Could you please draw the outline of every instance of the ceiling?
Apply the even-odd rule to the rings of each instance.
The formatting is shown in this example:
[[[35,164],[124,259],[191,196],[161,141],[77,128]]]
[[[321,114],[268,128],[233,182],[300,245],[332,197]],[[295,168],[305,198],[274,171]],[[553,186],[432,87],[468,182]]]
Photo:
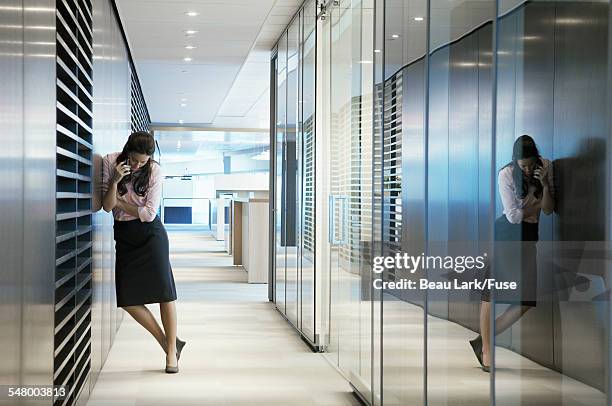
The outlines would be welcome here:
[[[193,0],[187,1],[117,0],[117,5],[153,124],[191,126],[203,126],[217,128],[257,128],[266,129],[269,125],[269,53],[278,38],[301,4],[301,0]],[[187,12],[194,12],[196,16],[188,16]],[[198,31],[189,36],[188,30]],[[188,45],[195,49],[185,49]]]

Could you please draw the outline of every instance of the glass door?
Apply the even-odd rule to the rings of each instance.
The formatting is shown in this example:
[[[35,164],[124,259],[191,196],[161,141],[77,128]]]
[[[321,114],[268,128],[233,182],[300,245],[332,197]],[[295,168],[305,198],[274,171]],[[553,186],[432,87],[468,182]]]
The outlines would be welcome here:
[[[301,199],[299,212],[301,216],[300,246],[301,252],[300,296],[301,314],[301,333],[312,342],[317,343],[315,324],[315,290],[316,284],[315,275],[315,234],[316,230],[315,221],[315,85],[316,59],[316,1],[311,1],[303,9],[302,53],[301,106],[301,141],[300,145],[301,155]]]
[[[322,83],[330,88],[323,91],[328,101],[325,135],[327,139],[328,226],[330,299],[328,356],[348,378],[357,391],[367,399],[371,400],[371,308],[369,255],[371,250],[372,228],[372,99],[373,81],[372,6],[361,0],[330,2],[322,25],[324,54],[327,65],[323,70],[330,79]]]

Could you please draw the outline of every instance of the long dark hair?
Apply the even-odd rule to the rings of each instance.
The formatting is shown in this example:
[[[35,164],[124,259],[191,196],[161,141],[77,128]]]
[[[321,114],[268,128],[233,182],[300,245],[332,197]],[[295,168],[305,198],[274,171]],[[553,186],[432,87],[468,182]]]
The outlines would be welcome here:
[[[155,142],[153,137],[149,132],[139,131],[131,134],[123,148],[122,152],[118,156],[116,160],[116,165],[127,160],[131,152],[153,156],[155,149]],[[160,164],[150,158],[145,165],[140,168],[137,172],[130,173],[122,178],[117,187],[118,192],[121,196],[128,192],[126,185],[131,182],[135,193],[140,196],[144,196],[148,193],[149,182],[151,171],[151,165],[156,164]]]
[[[518,198],[522,199],[526,197],[528,193],[530,184],[535,186],[534,194],[536,198],[541,198],[543,191],[542,183],[536,179],[537,178],[525,176],[523,172],[519,166],[517,161],[523,159],[536,158],[539,166],[543,166],[542,160],[535,142],[529,135],[522,135],[516,139],[513,146],[512,161],[503,167],[512,167],[512,175],[515,187],[515,191]]]

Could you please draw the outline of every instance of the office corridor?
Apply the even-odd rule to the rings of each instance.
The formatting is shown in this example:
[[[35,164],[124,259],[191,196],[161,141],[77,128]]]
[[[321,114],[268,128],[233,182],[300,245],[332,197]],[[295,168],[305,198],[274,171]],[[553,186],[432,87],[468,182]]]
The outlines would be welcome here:
[[[177,286],[179,334],[187,343],[179,363],[180,374],[168,375],[163,372],[165,356],[152,337],[126,314],[87,405],[148,406],[174,404],[187,405],[357,405],[348,384],[327,362],[322,355],[311,352],[267,299],[267,285],[246,284],[246,274],[242,268],[231,266],[231,259],[223,250],[223,242],[218,242],[205,232],[186,231],[168,226],[172,263]],[[159,320],[159,308],[149,305],[151,309]]]

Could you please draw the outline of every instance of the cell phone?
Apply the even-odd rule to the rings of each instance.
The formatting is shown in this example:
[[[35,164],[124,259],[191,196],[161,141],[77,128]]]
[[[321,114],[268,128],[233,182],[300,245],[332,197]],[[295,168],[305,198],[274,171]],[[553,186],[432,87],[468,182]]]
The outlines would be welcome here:
[[[535,167],[534,173],[533,173],[531,177],[535,179],[535,170],[542,170],[543,166],[542,167],[541,163],[537,163]]]

